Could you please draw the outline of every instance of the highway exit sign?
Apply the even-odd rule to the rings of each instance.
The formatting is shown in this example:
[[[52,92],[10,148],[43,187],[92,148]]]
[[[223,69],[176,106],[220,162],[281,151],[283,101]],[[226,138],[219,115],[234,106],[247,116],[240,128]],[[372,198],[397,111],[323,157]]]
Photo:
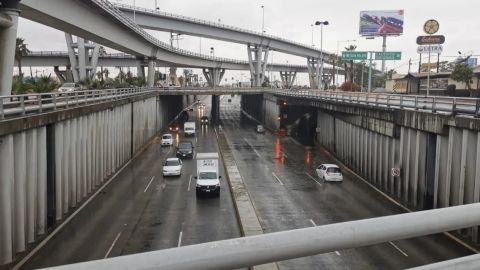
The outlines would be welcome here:
[[[345,60],[367,60],[368,58],[368,52],[354,51],[343,51],[342,54],[342,59]]]
[[[374,57],[375,60],[401,60],[401,52],[375,52]]]

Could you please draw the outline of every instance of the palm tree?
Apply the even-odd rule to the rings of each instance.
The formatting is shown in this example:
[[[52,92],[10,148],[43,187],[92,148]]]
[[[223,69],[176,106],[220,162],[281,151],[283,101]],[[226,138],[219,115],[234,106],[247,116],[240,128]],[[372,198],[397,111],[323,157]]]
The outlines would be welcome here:
[[[350,77],[345,80],[349,80],[353,82],[354,74],[354,69],[353,67],[354,63],[352,59],[350,62],[350,76]],[[356,45],[349,45],[349,47],[345,47],[346,51],[355,51],[357,47]],[[347,65],[345,62],[345,69],[346,75],[349,74],[347,71]]]
[[[16,41],[16,47],[15,54],[15,58],[18,63],[19,71],[20,76],[23,76],[21,62],[22,58],[28,55],[30,52],[28,49],[26,44],[24,42],[26,41],[22,38],[17,38]]]

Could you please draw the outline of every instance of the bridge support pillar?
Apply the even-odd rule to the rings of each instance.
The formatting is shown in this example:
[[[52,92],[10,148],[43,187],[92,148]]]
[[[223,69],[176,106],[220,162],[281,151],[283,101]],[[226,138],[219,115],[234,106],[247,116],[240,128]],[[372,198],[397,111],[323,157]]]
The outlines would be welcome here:
[[[288,89],[292,87],[296,78],[296,76],[297,72],[293,71],[282,71],[281,70],[280,75],[282,82],[282,87]]]
[[[248,44],[247,46],[249,65],[250,69],[252,86],[261,87],[265,80],[266,68],[268,60],[269,48],[265,46],[259,45],[252,45]]]
[[[214,125],[218,125],[220,120],[220,96],[218,95],[212,95],[212,99],[211,116],[211,120]]]
[[[8,0],[2,1],[2,5],[0,8],[0,96],[5,95],[10,95],[12,88],[12,82],[16,42],[18,23],[18,18],[20,11],[18,8],[18,0]]]
[[[147,86],[150,87],[154,87],[155,85],[155,58],[154,60],[153,58],[148,60],[148,69]]]
[[[73,75],[73,73],[70,67],[68,65],[64,71],[59,69],[59,66],[54,66],[54,71],[61,84],[65,83],[66,82],[74,82]]]
[[[308,57],[307,60],[307,65],[309,76],[310,87],[313,89],[317,89],[319,88],[320,68],[320,59],[318,58]]]
[[[203,74],[205,77],[210,87],[219,86],[220,83],[225,73],[225,69],[221,68],[204,68],[203,70]]]
[[[74,82],[78,82],[88,78],[92,79],[95,75],[97,66],[100,49],[100,45],[83,39],[84,38],[77,37],[76,42],[73,41],[73,37],[70,33],[65,33],[65,37],[67,45],[68,54],[73,75]]]

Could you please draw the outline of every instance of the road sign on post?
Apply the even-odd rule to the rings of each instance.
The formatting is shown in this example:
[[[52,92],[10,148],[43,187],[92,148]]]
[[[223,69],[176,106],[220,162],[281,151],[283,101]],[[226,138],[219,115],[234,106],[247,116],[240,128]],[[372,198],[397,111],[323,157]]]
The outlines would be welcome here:
[[[375,57],[374,55],[375,60],[401,60],[401,52],[375,52]]]
[[[358,51],[343,51],[342,54],[342,59],[345,60],[367,60],[368,58],[368,52]]]

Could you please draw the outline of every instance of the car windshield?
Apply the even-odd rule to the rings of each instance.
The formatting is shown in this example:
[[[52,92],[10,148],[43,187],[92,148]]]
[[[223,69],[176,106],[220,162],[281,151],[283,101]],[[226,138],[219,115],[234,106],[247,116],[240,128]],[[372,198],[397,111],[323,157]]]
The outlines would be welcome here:
[[[199,177],[199,179],[217,179],[217,176],[215,172],[200,172]]]
[[[191,144],[187,143],[180,143],[179,145],[179,149],[184,150],[190,150],[191,148]]]
[[[75,84],[73,83],[65,83],[61,86],[64,87],[75,87]]]
[[[171,135],[163,135],[162,139],[171,139]]]
[[[165,166],[176,166],[180,165],[180,162],[177,160],[167,160],[164,165]]]
[[[340,173],[340,168],[335,167],[331,167],[327,169],[327,172],[332,173]]]

